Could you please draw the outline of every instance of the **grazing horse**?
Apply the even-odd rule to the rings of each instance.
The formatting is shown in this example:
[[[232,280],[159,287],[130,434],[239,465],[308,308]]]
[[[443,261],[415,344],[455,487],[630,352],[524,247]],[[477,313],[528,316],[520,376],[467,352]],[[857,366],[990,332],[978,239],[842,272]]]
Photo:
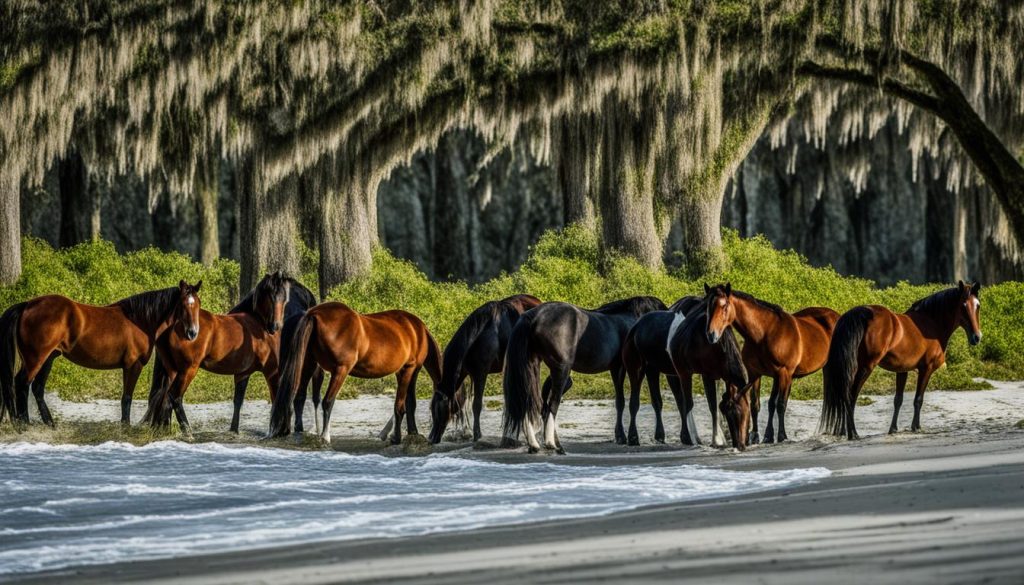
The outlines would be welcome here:
[[[441,352],[425,325],[419,318],[405,311],[395,310],[363,315],[338,302],[328,302],[313,307],[301,318],[282,364],[281,377],[283,384],[273,402],[269,433],[272,438],[290,434],[290,410],[297,390],[308,383],[317,366],[332,375],[322,404],[323,418],[322,439],[331,442],[330,419],[335,400],[346,377],[376,378],[395,373],[398,383],[394,407],[394,432],[391,439],[393,444],[401,443],[401,421],[408,412],[408,434],[418,434],[415,419],[415,385],[420,370],[425,367],[436,388],[441,379]]]
[[[259,320],[270,335],[281,331],[280,341],[290,338],[289,334],[294,328],[302,314],[316,303],[313,293],[297,281],[278,272],[271,274],[266,274],[251,292],[227,313],[232,314],[247,314]],[[233,414],[229,431],[239,432],[240,414],[251,373],[243,372],[234,374]],[[164,386],[168,383],[166,370],[161,360],[157,360],[154,365],[153,378],[150,393],[151,404]],[[318,406],[320,390],[323,380],[323,373],[319,369],[313,377],[314,391],[314,410]],[[302,403],[296,407],[296,429],[302,431]],[[162,424],[169,424],[169,412],[165,412]],[[301,396],[303,403],[305,398],[305,388]],[[282,360],[278,351],[278,364]]]
[[[94,306],[79,303],[58,295],[43,296],[12,306],[0,318],[0,389],[3,395],[3,409],[9,412],[13,420],[28,421],[27,399],[29,390],[34,394],[43,422],[52,425],[53,419],[44,399],[45,383],[55,358],[62,355],[77,365],[92,369],[121,369],[123,373],[123,391],[121,403],[121,422],[129,425],[132,396],[140,373],[152,354],[156,339],[175,324],[189,330],[195,328],[198,322],[198,307],[187,302],[194,289],[182,280],[177,287],[141,293],[106,306]],[[22,366],[14,378],[15,353],[21,354]]]
[[[731,284],[706,287],[707,305],[707,336],[714,343],[728,326],[732,326],[742,335],[745,341],[742,352],[744,363],[751,378],[751,393],[753,429],[750,439],[753,444],[757,442],[761,376],[771,376],[774,382],[768,405],[768,419],[764,439],[767,444],[775,442],[774,415],[778,413],[778,442],[786,441],[785,416],[793,380],[812,374],[822,368],[826,362],[830,342],[839,314],[834,310],[823,307],[812,307],[790,314],[780,307],[731,288]]]
[[[911,431],[920,430],[920,414],[925,390],[932,373],[944,364],[947,344],[956,329],[963,328],[971,345],[978,345],[982,336],[980,325],[980,284],[967,285],[961,280],[956,287],[940,291],[916,302],[904,314],[896,314],[884,307],[875,305],[855,307],[843,315],[836,326],[824,371],[824,397],[819,432],[855,439],[859,438],[854,421],[854,411],[860,390],[876,366],[896,373],[896,388],[890,433],[896,433],[898,416],[909,371],[916,370],[918,374]]]
[[[254,372],[261,372],[267,380],[272,399],[276,391],[278,379],[278,335],[268,329],[280,329],[280,322],[268,328],[258,317],[245,313],[217,315],[202,309],[199,297],[200,283],[192,288],[187,298],[188,303],[195,306],[198,312],[198,322],[194,330],[180,325],[169,328],[157,341],[158,356],[164,372],[161,376],[160,389],[151,402],[144,418],[155,426],[169,425],[172,409],[184,434],[189,434],[190,428],[183,406],[183,396],[200,368],[214,373],[235,376],[236,399],[240,381],[246,380]],[[233,430],[237,429],[238,406],[236,401],[235,419],[232,424]]]
[[[692,378],[694,374],[701,376],[712,417],[713,437],[712,446],[725,447],[719,413],[723,414],[729,427],[733,447],[739,450],[745,450],[750,411],[748,395],[744,392],[748,381],[739,346],[731,329],[727,327],[713,343],[706,333],[706,297],[696,304],[679,302],[670,326],[666,347],[677,376],[681,383],[685,403],[678,405],[684,427],[693,427],[692,410]],[[723,380],[726,388],[722,401],[717,406],[717,380]],[[692,431],[696,434],[695,426]]]
[[[656,418],[655,441],[664,442],[665,433],[662,417],[662,400],[660,388],[660,375],[664,374],[681,413],[692,412],[692,394],[684,395],[668,350],[669,334],[677,311],[684,315],[703,301],[701,297],[689,296],[680,299],[665,311],[653,311],[643,315],[629,331],[623,345],[622,360],[631,389],[629,405],[630,423],[626,444],[639,445],[639,439],[636,427],[636,417],[640,404],[640,388],[643,378],[647,378],[652,404]],[[693,425],[692,414],[690,419],[683,418],[679,437],[682,444],[692,445],[698,440],[695,427],[692,436],[690,430]],[[709,396],[709,403],[713,417],[715,410]],[[621,425],[621,412],[616,424]]]
[[[474,422],[473,429],[473,441],[481,438],[480,418],[485,385],[488,374],[499,373],[504,369],[506,348],[511,331],[522,313],[541,304],[540,300],[531,295],[521,294],[486,303],[472,312],[459,327],[444,350],[441,380],[431,402],[433,424],[429,437],[431,442],[439,443],[452,415],[461,414],[465,395],[461,390],[466,377],[470,377],[474,394],[473,405]]]
[[[503,387],[505,402],[504,432],[506,444],[510,444],[524,427],[530,453],[538,452],[540,448],[534,433],[534,423],[544,419],[545,446],[564,454],[558,437],[555,419],[561,398],[571,384],[570,372],[591,373],[610,372],[616,389],[618,410],[622,410],[624,371],[622,364],[622,345],[628,331],[641,316],[651,311],[667,309],[663,302],[653,297],[635,297],[611,302],[595,310],[585,310],[564,302],[545,303],[524,313],[512,331],[508,344]],[[539,380],[541,360],[550,368],[550,376],[545,383],[542,396]],[[615,434],[622,433],[620,424]]]

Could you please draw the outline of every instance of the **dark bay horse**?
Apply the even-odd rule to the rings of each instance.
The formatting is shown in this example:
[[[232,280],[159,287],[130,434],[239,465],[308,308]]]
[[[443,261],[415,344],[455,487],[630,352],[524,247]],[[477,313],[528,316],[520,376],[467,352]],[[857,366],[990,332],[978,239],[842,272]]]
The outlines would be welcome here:
[[[666,311],[652,311],[642,316],[629,331],[623,344],[622,361],[631,390],[629,405],[630,423],[626,443],[630,445],[639,445],[639,439],[636,427],[636,417],[640,404],[640,388],[642,379],[646,378],[656,419],[655,441],[664,442],[665,433],[662,417],[662,398],[660,388],[660,375],[664,374],[681,413],[692,412],[692,394],[688,397],[684,395],[668,350],[669,333],[677,311],[684,314],[702,302],[703,298],[690,296],[679,299]],[[681,425],[680,440],[682,444],[693,445],[697,434],[691,436],[692,416],[690,421],[684,418]],[[621,411],[615,424],[621,426]],[[622,432],[617,430],[616,437]]]
[[[622,364],[622,344],[629,330],[641,316],[651,311],[667,309],[658,298],[642,296],[611,302],[594,310],[586,310],[564,302],[545,303],[524,313],[513,329],[508,344],[503,384],[505,401],[504,432],[506,444],[511,443],[523,429],[531,452],[538,452],[540,448],[534,433],[534,424],[544,419],[545,447],[564,453],[557,435],[556,417],[561,398],[571,384],[570,372],[591,373],[610,372],[616,389],[617,407],[622,410],[624,371]],[[550,368],[550,374],[542,393],[539,379],[541,360]]]
[[[198,324],[198,306],[187,302],[193,293],[193,288],[181,280],[178,287],[141,293],[106,306],[94,306],[79,303],[58,295],[43,296],[12,306],[0,318],[0,388],[3,394],[4,409],[11,413],[12,418],[28,422],[27,401],[29,390],[34,394],[43,422],[52,425],[53,419],[43,397],[45,383],[54,359],[62,355],[77,365],[92,369],[121,369],[123,373],[123,391],[121,403],[121,422],[129,425],[132,396],[140,373],[152,354],[157,339],[168,329],[176,325],[190,331]],[[21,354],[22,366],[14,377],[15,353]]]
[[[433,424],[429,437],[431,442],[439,443],[451,416],[462,409],[466,393],[459,393],[467,376],[471,379],[474,394],[473,403],[473,441],[479,440],[481,436],[480,420],[485,385],[488,374],[499,373],[504,369],[506,348],[511,331],[522,313],[541,304],[540,300],[531,295],[521,294],[486,303],[473,311],[459,327],[444,350],[442,376],[431,403]]]
[[[278,272],[266,274],[260,281],[228,314],[247,314],[258,320],[270,335],[281,332],[279,342],[287,337],[305,311],[316,303],[313,293],[296,280]],[[234,373],[233,415],[230,426],[231,432],[238,432],[241,410],[250,378],[252,373],[251,368],[244,368]],[[149,401],[153,403],[161,389],[169,383],[167,373],[162,361],[158,359],[154,365],[153,377]],[[314,385],[314,409],[319,403],[320,388],[323,381],[323,372],[317,369],[312,381]],[[163,420],[153,421],[162,424],[169,424],[170,410],[160,410]],[[296,410],[296,427],[300,432],[302,428],[301,413],[301,403]],[[261,353],[263,344],[253,343],[251,347]],[[278,364],[282,360],[278,349]],[[237,350],[244,352],[244,345]],[[305,400],[305,388],[301,398]],[[239,361],[239,366],[246,365]]]
[[[330,442],[330,418],[336,397],[346,377],[375,378],[395,374],[398,382],[394,408],[394,430],[391,440],[394,444],[400,443],[402,418],[408,413],[408,433],[417,434],[415,418],[415,386],[419,371],[425,367],[436,388],[441,379],[441,352],[423,322],[417,317],[405,311],[395,310],[363,315],[338,302],[328,302],[313,307],[301,318],[281,368],[281,385],[272,406],[269,437],[289,435],[292,402],[299,387],[305,387],[318,366],[332,375],[323,402],[323,441]]]
[[[704,286],[708,300],[707,334],[710,340],[715,341],[727,327],[732,326],[742,335],[745,341],[742,352],[744,363],[751,378],[750,400],[752,404],[753,431],[750,437],[751,443],[757,443],[757,438],[761,377],[768,376],[774,380],[768,406],[768,419],[764,439],[767,444],[775,442],[774,415],[778,412],[778,442],[786,441],[785,416],[793,380],[812,374],[823,367],[827,358],[829,345],[839,314],[834,310],[824,307],[812,307],[790,314],[780,307],[734,289],[729,283],[712,287]]]
[[[744,391],[748,382],[748,377],[735,336],[729,327],[713,343],[706,333],[706,297],[698,303],[678,303],[669,331],[666,348],[681,384],[685,403],[678,405],[684,426],[692,427],[696,440],[696,432],[692,417],[692,378],[695,374],[701,376],[712,417],[713,436],[712,446],[725,447],[719,413],[723,415],[729,427],[733,447],[739,450],[745,450],[750,411],[748,394]],[[724,380],[725,390],[721,403],[717,404],[717,380]]]
[[[859,439],[854,420],[854,411],[860,390],[876,366],[896,373],[896,388],[890,433],[896,433],[898,416],[909,371],[918,373],[911,431],[920,430],[920,414],[925,390],[932,374],[945,363],[946,348],[950,338],[958,328],[964,329],[970,345],[976,345],[981,342],[979,283],[967,285],[961,280],[957,286],[933,294],[916,302],[904,314],[896,314],[884,307],[875,305],[855,307],[841,317],[836,326],[824,371],[824,397],[819,432],[855,439]]]
[[[190,428],[183,406],[183,396],[200,368],[214,373],[234,376],[237,390],[240,381],[246,380],[255,372],[261,372],[267,380],[271,396],[275,394],[278,379],[278,334],[270,332],[260,319],[247,313],[218,315],[202,309],[198,293],[201,285],[195,285],[188,298],[198,311],[198,324],[194,330],[178,325],[169,328],[157,341],[158,355],[165,377],[144,418],[156,426],[168,425],[172,409],[184,434],[189,434]]]

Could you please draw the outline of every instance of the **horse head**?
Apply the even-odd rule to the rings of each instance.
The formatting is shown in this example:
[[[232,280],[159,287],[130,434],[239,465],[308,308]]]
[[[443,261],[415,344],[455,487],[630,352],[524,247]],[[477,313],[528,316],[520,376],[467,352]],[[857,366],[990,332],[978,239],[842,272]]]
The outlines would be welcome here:
[[[200,321],[199,319],[201,304],[198,294],[201,288],[202,282],[201,280],[194,285],[190,285],[183,280],[179,281],[179,297],[178,306],[176,309],[176,319],[181,325],[184,331],[184,337],[190,341],[195,340],[198,336],[200,328]]]
[[[285,317],[285,311],[290,295],[290,282],[280,270],[272,274],[266,274],[256,287],[253,302],[253,311],[262,320],[267,331],[272,334],[276,333],[283,328]]]
[[[717,343],[722,337],[726,329],[732,324],[736,317],[736,313],[733,301],[731,283],[711,287],[706,284],[704,285],[706,305],[706,333],[709,343]]]
[[[980,325],[980,283],[976,282],[969,286],[961,280],[958,284],[958,288],[960,295],[960,300],[958,312],[958,326],[962,327],[967,335],[969,343],[973,346],[980,343],[982,336]]]

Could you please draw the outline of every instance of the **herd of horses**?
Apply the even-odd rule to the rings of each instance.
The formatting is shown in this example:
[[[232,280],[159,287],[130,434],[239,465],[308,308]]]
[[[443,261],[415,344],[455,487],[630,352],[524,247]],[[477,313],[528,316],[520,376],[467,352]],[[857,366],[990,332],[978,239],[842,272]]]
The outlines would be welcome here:
[[[642,382],[646,379],[656,420],[655,440],[665,442],[660,379],[664,375],[681,414],[680,442],[689,446],[700,442],[693,416],[692,376],[700,375],[712,418],[712,446],[726,446],[723,419],[733,448],[741,450],[762,440],[758,431],[761,378],[773,381],[763,442],[787,441],[786,411],[793,380],[823,369],[824,393],[819,432],[857,439],[854,412],[862,386],[876,366],[897,373],[891,432],[895,430],[909,371],[918,372],[911,430],[919,430],[924,391],[933,372],[944,364],[948,340],[961,327],[972,345],[981,342],[979,285],[962,282],[917,301],[902,315],[881,306],[858,306],[841,315],[826,307],[810,307],[794,313],[725,285],[705,286],[704,295],[683,297],[670,306],[648,295],[615,301],[589,311],[565,302],[545,302],[526,294],[489,302],[471,312],[442,351],[420,318],[401,309],[362,315],[340,302],[317,303],[313,294],[297,281],[279,273],[269,274],[236,306],[223,316],[201,309],[201,282],[138,294],[107,306],[86,305],[53,294],[11,306],[0,317],[0,422],[6,412],[13,422],[28,423],[28,395],[33,394],[43,423],[55,424],[43,394],[53,362],[59,355],[86,369],[122,369],[121,423],[129,425],[132,397],[143,366],[157,353],[145,422],[166,427],[174,415],[183,433],[190,432],[183,397],[199,369],[235,377],[234,410],[230,429],[237,432],[249,377],[259,371],[268,382],[272,404],[268,436],[279,437],[303,430],[303,408],[311,388],[316,432],[329,443],[333,405],[346,378],[397,377],[393,414],[381,437],[399,444],[404,421],[408,434],[418,434],[415,417],[417,376],[425,369],[433,385],[430,442],[439,443],[452,420],[468,421],[468,394],[472,390],[473,440],[479,440],[484,388],[488,375],[503,373],[504,408],[503,445],[513,446],[524,433],[530,452],[540,451],[537,428],[543,426],[543,447],[563,453],[557,422],[562,397],[572,388],[572,373],[610,373],[615,389],[615,442],[639,445],[636,421]],[[623,424],[626,379],[630,389],[628,430]],[[717,381],[724,381],[722,401],[717,400]],[[550,374],[541,382],[542,362]],[[321,402],[325,373],[330,379]]]

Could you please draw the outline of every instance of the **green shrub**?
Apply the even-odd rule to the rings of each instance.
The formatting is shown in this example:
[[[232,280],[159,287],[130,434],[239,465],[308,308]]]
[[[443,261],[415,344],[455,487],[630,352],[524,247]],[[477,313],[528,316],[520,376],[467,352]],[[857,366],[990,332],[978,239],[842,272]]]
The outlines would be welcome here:
[[[382,248],[375,249],[371,273],[332,289],[328,296],[364,313],[400,308],[420,316],[443,347],[468,313],[485,301],[527,291],[545,300],[561,300],[592,308],[614,299],[637,295],[654,295],[669,304],[681,296],[700,293],[703,282],[730,281],[734,287],[793,311],[812,305],[829,306],[841,312],[862,304],[881,304],[899,312],[945,285],[912,285],[904,283],[878,290],[870,280],[842,276],[830,267],[814,268],[796,252],[775,250],[763,236],[745,239],[726,229],[723,239],[728,269],[699,281],[685,278],[682,272],[651,271],[630,258],[615,257],[602,261],[596,234],[577,225],[543,234],[520,269],[472,287],[462,282],[431,282],[410,262],[398,259]],[[179,279],[204,281],[202,300],[205,309],[224,312],[237,299],[238,264],[224,259],[207,269],[183,255],[148,249],[119,256],[110,243],[96,242],[56,251],[40,240],[26,239],[23,250],[24,276],[13,286],[0,288],[0,307],[43,294],[58,293],[83,302],[105,304],[144,290],[176,285]],[[962,332],[955,333],[948,348],[947,366],[935,373],[929,386],[934,389],[974,389],[988,386],[975,378],[1022,379],[1024,370],[1024,283],[1010,282],[982,288],[983,342],[976,348],[969,347]],[[58,359],[49,386],[68,399],[120,396],[121,373],[85,370]],[[189,401],[227,400],[232,392],[231,378],[202,372],[186,395]],[[573,398],[607,398],[613,393],[609,375],[574,375]],[[390,391],[395,383],[391,377],[380,380],[347,380],[344,395]],[[316,290],[317,252],[301,246],[301,281]],[[820,397],[821,373],[796,381],[792,397],[802,399]],[[869,393],[892,393],[895,375],[878,370],[866,386]],[[266,384],[256,375],[251,384],[250,398],[267,398]],[[148,367],[137,389],[136,398],[147,396],[149,381]],[[500,394],[500,376],[491,376],[486,392]],[[429,382],[421,376],[420,396],[430,396]],[[762,395],[770,393],[770,380],[763,381]],[[907,387],[912,391],[915,380],[912,374]]]

